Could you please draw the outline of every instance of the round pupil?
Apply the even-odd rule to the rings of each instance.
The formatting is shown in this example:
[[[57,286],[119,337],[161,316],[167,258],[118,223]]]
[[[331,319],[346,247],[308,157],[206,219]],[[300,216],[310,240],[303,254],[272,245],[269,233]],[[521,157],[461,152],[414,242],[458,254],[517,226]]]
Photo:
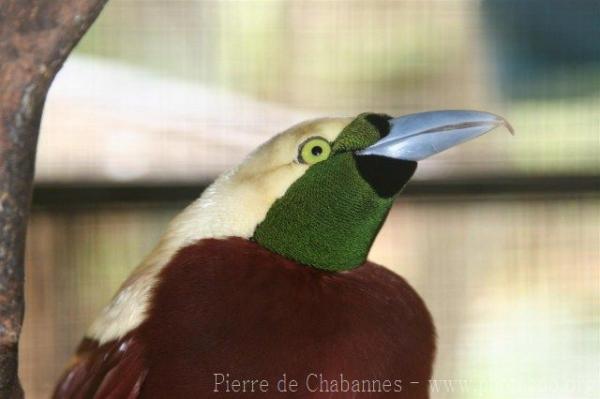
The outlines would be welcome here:
[[[323,152],[323,150],[321,146],[317,145],[313,147],[312,146],[311,151],[312,155],[317,156],[321,155]]]

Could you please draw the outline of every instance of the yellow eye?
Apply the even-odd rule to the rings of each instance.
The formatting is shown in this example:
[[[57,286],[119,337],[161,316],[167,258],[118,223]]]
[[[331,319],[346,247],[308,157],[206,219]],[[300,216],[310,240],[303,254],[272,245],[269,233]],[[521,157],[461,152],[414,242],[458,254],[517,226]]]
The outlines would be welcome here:
[[[299,157],[298,155],[299,162],[307,164],[314,164],[326,160],[330,156],[331,152],[331,147],[328,141],[322,138],[318,137],[308,138],[300,147],[299,150]]]

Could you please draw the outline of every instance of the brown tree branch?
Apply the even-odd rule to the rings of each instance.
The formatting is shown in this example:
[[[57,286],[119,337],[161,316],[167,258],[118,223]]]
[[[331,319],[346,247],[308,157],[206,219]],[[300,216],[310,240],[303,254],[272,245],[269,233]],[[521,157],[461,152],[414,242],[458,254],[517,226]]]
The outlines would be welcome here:
[[[0,7],[0,398],[22,398],[23,394],[17,375],[18,355],[18,343],[23,316],[23,268],[25,236],[31,197],[37,139],[43,107],[49,86],[71,50],[94,21],[107,0],[0,0]]]

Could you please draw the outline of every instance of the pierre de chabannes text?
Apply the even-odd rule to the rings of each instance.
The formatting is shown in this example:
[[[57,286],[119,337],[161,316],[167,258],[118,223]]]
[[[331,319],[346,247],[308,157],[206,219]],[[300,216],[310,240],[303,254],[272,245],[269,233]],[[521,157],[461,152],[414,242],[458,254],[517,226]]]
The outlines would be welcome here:
[[[327,377],[320,373],[309,373],[302,379],[291,378],[284,372],[279,379],[273,380],[245,378],[234,378],[228,373],[213,373],[214,381],[213,392],[228,393],[256,393],[279,392],[283,393],[306,392],[382,392],[386,393],[401,392],[403,387],[402,379],[379,379],[375,378],[365,379],[353,379],[345,377],[341,372],[333,378]]]

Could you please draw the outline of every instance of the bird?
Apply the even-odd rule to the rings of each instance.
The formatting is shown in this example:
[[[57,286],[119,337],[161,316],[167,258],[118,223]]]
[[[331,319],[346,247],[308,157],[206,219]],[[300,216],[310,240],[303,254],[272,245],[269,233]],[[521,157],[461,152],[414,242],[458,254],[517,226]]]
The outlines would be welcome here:
[[[394,117],[378,113],[363,113],[355,117],[321,118],[299,123],[266,141],[235,167],[219,176],[201,195],[170,222],[163,237],[128,278],[89,328],[53,392],[53,398],[114,399],[276,397],[307,398],[428,398],[436,348],[436,334],[433,319],[423,299],[405,279],[385,267],[368,260],[369,251],[392,206],[422,160],[504,125],[513,132],[505,118],[483,111],[443,110]]]

